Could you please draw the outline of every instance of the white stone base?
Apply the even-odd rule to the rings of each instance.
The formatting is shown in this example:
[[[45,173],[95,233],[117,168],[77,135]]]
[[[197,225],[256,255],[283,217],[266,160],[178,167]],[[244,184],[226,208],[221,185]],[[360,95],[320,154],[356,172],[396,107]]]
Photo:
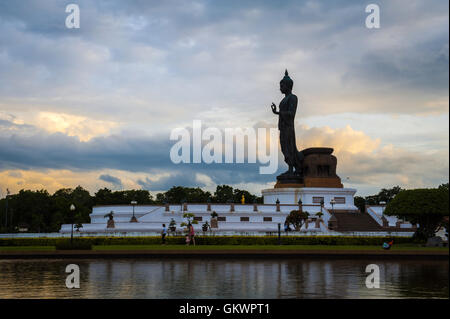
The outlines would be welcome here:
[[[320,203],[316,203],[313,201],[313,197],[323,197],[324,201],[324,208],[331,210],[332,208],[339,210],[355,210],[359,209],[354,204],[354,196],[356,192],[356,189],[348,188],[319,188],[305,187],[303,188],[275,188],[262,190],[262,194],[264,198],[264,204],[275,204],[279,200],[280,204],[296,205],[301,198],[303,206],[320,206]],[[331,200],[337,197],[341,197],[345,198],[345,203],[338,203],[334,204],[334,207],[330,204]]]

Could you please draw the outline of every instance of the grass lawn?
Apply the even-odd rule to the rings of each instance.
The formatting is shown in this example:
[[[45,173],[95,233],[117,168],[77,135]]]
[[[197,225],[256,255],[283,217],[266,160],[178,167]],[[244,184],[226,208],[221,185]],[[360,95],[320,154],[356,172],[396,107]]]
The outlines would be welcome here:
[[[199,245],[195,246],[177,245],[103,245],[99,246],[93,246],[93,250],[101,251],[110,250],[158,250],[162,251],[167,250],[251,250],[333,250],[382,250],[381,246],[347,245]],[[441,248],[437,247],[424,247],[414,244],[400,244],[392,246],[391,250],[398,251],[409,251],[413,250],[418,251],[443,251],[450,249],[446,247]],[[17,251],[54,251],[56,247],[52,246],[0,246],[0,252]]]
[[[378,250],[382,249],[381,246],[346,245],[199,245],[195,246],[177,245],[106,245],[102,246],[93,246],[93,250]],[[400,245],[391,248],[391,250],[448,250],[448,248],[426,247],[422,247],[418,245],[406,244]]]
[[[0,246],[0,252],[5,251],[54,251],[56,247],[52,246]]]

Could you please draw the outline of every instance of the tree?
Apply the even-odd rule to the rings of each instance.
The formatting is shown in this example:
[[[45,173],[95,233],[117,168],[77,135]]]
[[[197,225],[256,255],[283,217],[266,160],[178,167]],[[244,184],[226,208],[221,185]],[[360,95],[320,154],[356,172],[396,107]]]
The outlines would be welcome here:
[[[415,237],[422,239],[433,237],[437,228],[440,224],[445,216],[449,216],[449,194],[448,187],[441,187],[434,189],[422,189],[404,190],[398,193],[392,201],[387,206],[383,214],[390,216],[397,216],[398,218],[402,218],[413,224],[418,224],[419,226],[415,234]]]
[[[75,219],[75,223],[83,223],[89,222],[90,219],[89,216],[92,211],[94,201],[89,192],[82,187],[78,186],[73,190],[72,194],[72,203],[76,206],[75,214],[76,212]]]
[[[309,213],[301,211],[302,210],[294,210],[290,212],[290,213],[286,218],[285,223],[293,225],[296,231],[299,231],[303,225],[306,220],[308,219]]]
[[[111,190],[107,188],[102,188],[104,189],[99,189],[94,195],[94,201],[95,205],[102,205],[113,204],[112,201],[112,192]]]
[[[174,186],[166,192],[165,191],[164,196],[158,194],[156,199],[160,200],[162,199],[170,203],[179,204],[184,201],[191,203],[200,203],[205,202],[209,199],[211,199],[211,193],[206,191],[206,192],[199,188],[193,188],[178,186]]]
[[[154,204],[155,202],[153,199],[153,197],[148,190],[136,190],[114,191],[114,192],[106,188],[98,190],[95,194],[94,199],[95,205],[129,205],[131,201],[135,201],[139,204],[145,205],[146,204]]]
[[[357,196],[355,196],[354,199],[354,203],[357,208],[363,213],[365,212],[365,205],[366,201],[363,197]]]
[[[236,203],[240,203],[243,195],[245,199],[245,203],[249,204],[255,202],[262,202],[262,197],[260,201],[260,199],[258,196],[254,195],[247,191],[246,190],[234,189],[233,192],[233,202]]]
[[[217,185],[215,193],[213,198],[214,202],[219,203],[226,203],[233,199],[234,198],[233,189],[231,186],[225,185]]]
[[[9,196],[9,206],[10,216],[8,223],[9,229],[13,229],[20,224],[28,224],[30,232],[49,232],[54,231],[51,226],[52,214],[50,196],[46,190],[42,190],[34,191],[21,189],[18,194],[12,195]]]
[[[52,195],[51,200],[52,210],[51,227],[54,231],[58,231],[63,223],[71,223],[73,217],[73,223],[78,224],[86,223],[90,221],[89,215],[92,211],[95,200],[86,189],[78,185],[75,189],[67,188],[59,189]],[[73,203],[75,207],[74,216],[69,212],[69,208]]]
[[[165,195],[165,193],[157,193],[156,198],[156,203],[158,204],[162,204],[166,202],[167,202]]]
[[[240,203],[243,195],[246,203],[254,203],[252,202],[262,203],[262,198],[255,195],[253,195],[249,192],[245,190],[235,189],[228,185],[217,185],[216,190],[213,197],[213,202],[218,203],[229,203],[227,202]]]
[[[121,194],[123,198],[124,202],[123,204],[130,204],[131,201],[137,201],[138,204],[147,205],[154,204],[155,202],[153,199],[153,197],[148,190],[127,190],[123,191],[120,191]]]
[[[381,201],[382,202],[389,203],[401,190],[402,192],[402,188],[398,186],[394,186],[393,188],[387,189],[383,188],[378,194],[364,197],[366,198],[365,199],[364,207],[366,203],[369,205],[379,205]],[[360,198],[358,198],[358,204],[362,206],[362,202]],[[357,196],[356,198],[355,196],[355,205],[359,208],[361,207],[357,205],[356,204]],[[362,211],[364,210],[359,209]]]
[[[401,190],[402,192],[402,188],[398,186],[394,186],[393,188],[389,189],[385,189],[383,188],[378,194],[378,202],[384,202],[389,203]]]

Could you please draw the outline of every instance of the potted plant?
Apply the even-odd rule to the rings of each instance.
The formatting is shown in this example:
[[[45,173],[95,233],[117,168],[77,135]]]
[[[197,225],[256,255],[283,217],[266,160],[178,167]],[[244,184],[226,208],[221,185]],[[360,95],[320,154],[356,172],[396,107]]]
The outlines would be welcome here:
[[[210,226],[207,220],[202,226],[202,230],[205,232],[208,231],[208,230]]]
[[[113,218],[114,214],[114,213],[112,210],[111,212],[105,215],[104,214],[104,218],[108,217],[109,218],[107,222],[107,228],[115,228],[115,223]]]
[[[176,223],[174,219],[172,218],[169,224],[169,228],[171,232],[175,232],[176,230]]]
[[[211,214],[211,226],[209,227],[214,228],[218,228],[218,218],[217,220],[218,215],[214,210]]]

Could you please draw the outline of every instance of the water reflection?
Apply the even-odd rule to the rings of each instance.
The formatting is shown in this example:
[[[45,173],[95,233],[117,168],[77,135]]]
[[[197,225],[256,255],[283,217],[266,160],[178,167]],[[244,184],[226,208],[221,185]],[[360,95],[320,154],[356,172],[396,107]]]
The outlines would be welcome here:
[[[185,260],[181,259],[151,260],[136,259],[110,260],[6,260],[0,261],[0,298],[449,298],[448,278],[449,268],[448,261],[389,261],[337,260],[292,259],[282,260],[227,260],[205,259]],[[65,284],[65,268],[70,262],[80,265],[81,281],[81,289],[66,289]],[[368,289],[365,285],[366,274],[365,267],[372,262],[380,266],[381,289]]]

